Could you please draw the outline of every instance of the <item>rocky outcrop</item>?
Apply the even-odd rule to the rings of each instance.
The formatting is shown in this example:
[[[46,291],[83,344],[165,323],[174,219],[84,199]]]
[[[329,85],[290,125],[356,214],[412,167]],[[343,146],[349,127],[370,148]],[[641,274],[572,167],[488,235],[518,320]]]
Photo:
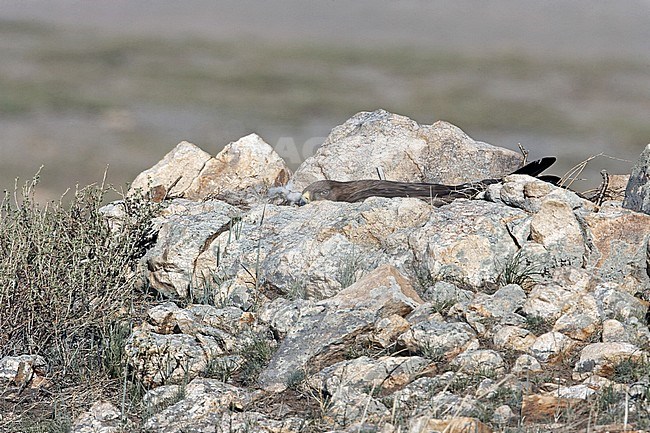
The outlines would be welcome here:
[[[172,302],[167,302],[148,310],[148,320],[135,329],[126,344],[125,349],[129,364],[144,385],[148,387],[183,382],[203,374],[210,370],[224,370],[233,369],[242,363],[239,353],[256,338],[265,338],[264,333],[257,333],[254,326],[255,318],[253,314],[234,307],[217,308],[213,306],[198,304],[182,309]]]
[[[141,271],[161,300],[149,309],[126,343],[126,361],[137,382],[149,389],[143,401],[155,413],[144,422],[145,431],[381,432],[496,431],[529,423],[531,431],[567,428],[568,416],[589,407],[597,395],[608,395],[618,416],[626,407],[632,419],[647,409],[647,367],[650,338],[647,321],[650,286],[650,216],[627,209],[614,200],[598,206],[572,191],[523,175],[509,175],[473,200],[461,199],[439,207],[415,198],[370,198],[361,203],[314,202],[302,207],[265,203],[262,196],[271,186],[288,182],[284,167],[255,135],[234,142],[215,158],[184,142],[134,182],[134,188],[164,187],[165,209],[155,223],[159,237],[142,260]],[[441,121],[427,126],[382,110],[358,115],[334,129],[318,153],[300,166],[292,180],[296,190],[319,178],[350,179],[375,178],[377,166],[392,180],[456,183],[485,178],[497,178],[518,168],[522,158],[513,152],[474,141],[457,128]],[[80,426],[104,424],[111,431],[114,414],[108,406],[97,406],[76,423]],[[627,203],[644,203],[631,195],[644,189],[628,186]],[[118,221],[121,215],[108,209],[106,214]]]
[[[363,203],[345,204],[325,202],[299,208],[283,206],[265,205],[254,207],[240,219],[231,219],[229,225],[230,229],[213,236],[216,231],[213,224],[205,226],[209,232],[195,235],[200,239],[207,239],[200,251],[184,249],[187,253],[182,259],[192,263],[192,269],[185,275],[193,275],[192,286],[196,292],[210,286],[224,299],[258,297],[256,288],[266,286],[283,295],[304,297],[318,300],[332,296],[364,274],[385,263],[392,264],[406,274],[413,274],[413,254],[407,243],[409,230],[424,222],[432,207],[417,199],[396,200],[373,198]],[[167,239],[166,232],[160,232],[158,245],[163,246],[158,257],[173,257],[167,246],[175,243]],[[163,269],[186,269],[180,260],[171,262],[168,258],[167,264],[161,263]],[[186,290],[187,281],[183,279],[174,291],[181,293]],[[176,219],[173,224],[191,225]]]

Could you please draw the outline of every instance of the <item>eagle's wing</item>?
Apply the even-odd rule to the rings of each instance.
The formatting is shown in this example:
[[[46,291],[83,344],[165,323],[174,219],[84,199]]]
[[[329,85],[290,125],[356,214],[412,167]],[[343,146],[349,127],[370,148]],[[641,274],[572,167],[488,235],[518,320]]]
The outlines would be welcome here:
[[[453,186],[429,183],[417,183],[399,182],[380,180],[359,180],[361,181],[339,182],[332,185],[333,197],[339,201],[355,202],[364,200],[369,197],[385,197],[389,198],[398,197],[409,197],[426,199],[430,199],[434,202],[446,203],[458,198],[472,198],[478,193],[484,190],[487,185],[481,182],[469,183]]]
[[[431,183],[420,183],[398,182],[382,180],[363,180],[343,182],[328,180],[323,180],[315,182],[306,188],[303,192],[303,197],[306,201],[323,199],[335,201],[357,202],[373,196],[390,198],[397,197],[410,197],[426,199],[430,199],[433,204],[441,204],[448,203],[458,198],[471,198],[483,191],[491,184],[498,183],[501,179],[484,179],[484,180],[456,185],[447,185]],[[556,176],[538,176],[555,162],[556,157],[546,157],[527,164],[511,174],[524,174],[540,178],[556,185],[559,180]]]

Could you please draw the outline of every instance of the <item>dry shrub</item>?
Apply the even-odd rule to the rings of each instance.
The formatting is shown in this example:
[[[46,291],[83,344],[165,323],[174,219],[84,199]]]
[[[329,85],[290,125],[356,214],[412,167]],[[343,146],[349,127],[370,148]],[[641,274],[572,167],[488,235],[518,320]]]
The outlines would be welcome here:
[[[37,174],[32,180],[12,194],[5,192],[0,209],[0,356],[24,354],[39,354],[46,358],[52,374],[58,376],[60,386],[65,382],[73,382],[83,375],[100,369],[113,370],[115,365],[104,365],[105,360],[116,362],[111,341],[121,320],[127,317],[137,296],[134,268],[135,259],[142,249],[141,242],[150,225],[151,218],[156,211],[156,207],[142,199],[123,199],[127,216],[119,232],[112,233],[106,220],[99,210],[109,189],[104,183],[76,190],[73,197],[41,205],[34,200],[34,190],[39,180]],[[124,331],[119,330],[122,339]]]

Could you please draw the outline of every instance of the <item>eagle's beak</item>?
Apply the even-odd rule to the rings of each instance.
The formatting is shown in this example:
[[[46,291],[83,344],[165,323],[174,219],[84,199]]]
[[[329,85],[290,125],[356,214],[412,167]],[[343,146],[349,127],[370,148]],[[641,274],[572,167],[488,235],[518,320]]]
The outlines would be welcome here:
[[[298,205],[301,206],[302,206],[310,202],[311,200],[311,195],[309,191],[305,191],[301,196],[300,200],[298,201]]]

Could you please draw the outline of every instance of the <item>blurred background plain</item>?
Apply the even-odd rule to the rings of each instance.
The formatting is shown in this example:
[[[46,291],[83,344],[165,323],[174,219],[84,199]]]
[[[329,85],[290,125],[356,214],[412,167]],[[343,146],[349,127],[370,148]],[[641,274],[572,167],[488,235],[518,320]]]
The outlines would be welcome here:
[[[108,164],[108,181],[120,187],[153,164],[183,139],[193,142],[213,155],[229,142],[256,131],[294,167],[311,154],[333,128],[358,112],[383,108],[428,124],[442,118],[458,126],[475,139],[516,150],[519,143],[530,151],[530,159],[553,154],[561,158],[554,170],[559,175],[596,153],[610,155],[592,160],[577,190],[598,184],[603,167],[614,173],[627,173],[650,137],[650,1],[536,0],[370,0],[309,2],[302,0],[109,0],[0,0],[0,188],[12,190],[15,178],[28,179],[44,164],[39,199],[57,199],[67,188],[99,181]]]

